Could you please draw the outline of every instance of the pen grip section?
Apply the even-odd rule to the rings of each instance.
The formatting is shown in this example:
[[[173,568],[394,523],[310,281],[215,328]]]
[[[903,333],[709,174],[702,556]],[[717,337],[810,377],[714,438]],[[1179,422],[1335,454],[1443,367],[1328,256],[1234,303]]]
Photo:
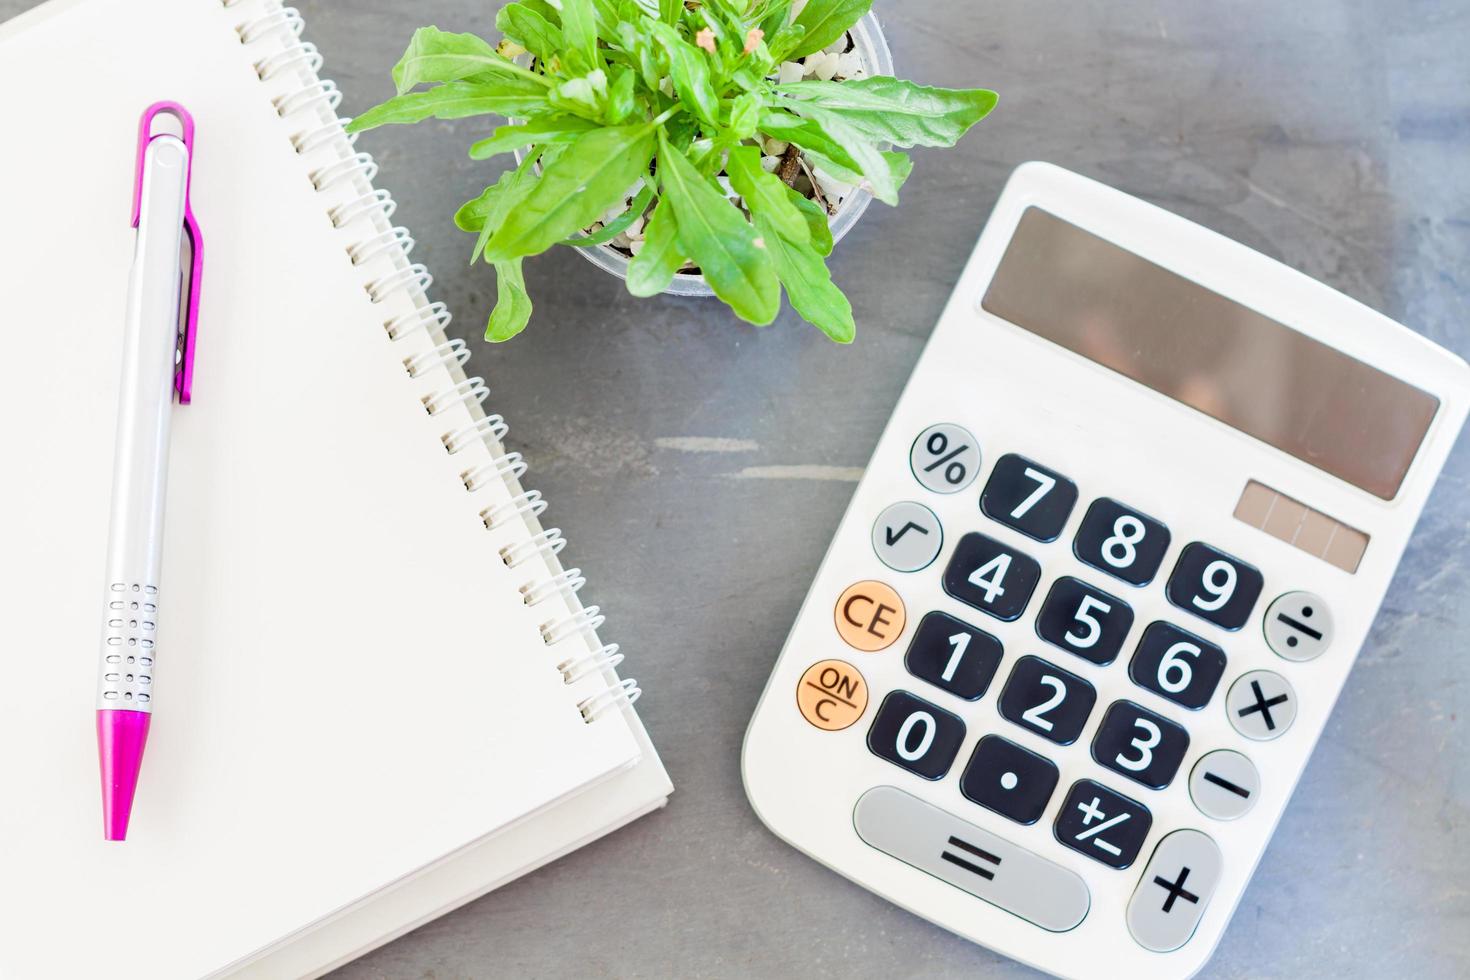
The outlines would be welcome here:
[[[151,711],[153,668],[156,650],[156,628],[159,596],[157,586],[147,582],[114,581],[107,584],[104,600],[104,624],[98,687],[97,708]]]

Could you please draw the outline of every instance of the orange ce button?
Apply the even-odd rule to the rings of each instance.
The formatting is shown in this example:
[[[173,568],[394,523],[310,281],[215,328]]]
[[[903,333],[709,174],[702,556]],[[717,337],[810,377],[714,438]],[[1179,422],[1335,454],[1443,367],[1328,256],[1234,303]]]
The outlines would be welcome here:
[[[849,727],[862,715],[868,701],[868,688],[860,672],[850,664],[840,660],[831,659],[818,662],[806,670],[798,684],[797,697],[798,708],[808,722],[825,731],[836,731]]]
[[[838,600],[835,611],[835,619],[837,630],[845,642],[857,649],[868,652],[881,650],[892,644],[902,632],[906,621],[903,602],[892,588],[880,582],[870,580],[857,583],[847,588]]]

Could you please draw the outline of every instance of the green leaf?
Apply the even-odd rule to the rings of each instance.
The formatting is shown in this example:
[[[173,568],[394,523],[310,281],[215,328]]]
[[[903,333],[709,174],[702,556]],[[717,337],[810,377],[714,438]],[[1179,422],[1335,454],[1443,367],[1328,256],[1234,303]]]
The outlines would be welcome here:
[[[892,206],[898,205],[898,183],[890,160],[864,136],[862,132],[837,114],[801,101],[795,107],[808,120],[817,124],[830,140],[845,152],[836,162],[851,160],[855,165],[852,169],[861,174],[875,197]]]
[[[829,136],[816,121],[797,117],[784,110],[767,108],[761,115],[760,130],[768,136],[779,140],[796,144],[800,148],[842,163],[849,172],[855,172],[857,164],[841,145]]]
[[[670,77],[674,87],[685,107],[700,119],[712,126],[718,126],[718,98],[711,82],[709,63],[703,50],[683,39],[675,29],[661,22],[649,25],[668,58]]]
[[[806,32],[798,45],[786,57],[787,61],[821,50],[838,39],[871,8],[873,0],[810,0],[793,23],[803,26]]]
[[[780,310],[780,290],[768,250],[758,242],[756,232],[736,207],[694,168],[684,155],[672,147],[660,131],[659,138],[659,179],[661,190],[674,211],[680,248],[699,265],[712,290],[741,318],[758,325],[769,324]]]
[[[387,124],[415,123],[428,118],[452,119],[492,113],[510,117],[525,116],[544,111],[547,106],[547,92],[545,88],[523,79],[507,77],[490,83],[461,81],[447,83],[428,90],[396,96],[354,118],[347,128],[347,132],[358,132]]]
[[[461,231],[477,233],[483,228],[489,211],[493,208],[494,202],[505,189],[498,182],[487,187],[477,196],[461,205],[454,215],[454,222]],[[501,176],[500,181],[505,181],[505,175]]]
[[[830,255],[834,247],[829,215],[821,205],[788,187],[787,192],[788,199],[802,214],[808,226],[809,244],[820,256]]]
[[[614,125],[622,124],[634,115],[637,106],[635,97],[637,78],[637,73],[629,68],[612,68],[614,75],[608,91],[606,115],[608,122]]]
[[[503,173],[496,183],[485,189],[480,196],[462,206],[455,216],[456,223],[462,230],[479,232],[470,259],[471,265],[479,258],[492,234],[499,228],[511,210],[533,185],[539,152],[534,152],[527,155],[516,168]]]
[[[776,87],[776,91],[796,98],[804,105],[819,106],[844,120],[871,142],[886,142],[902,147],[920,146],[951,147],[972,126],[992,110],[998,100],[995,92],[983,89],[956,90],[925,86],[887,76],[874,76],[840,83],[816,80],[798,82]]]
[[[636,180],[646,176],[655,145],[652,126],[645,125],[604,128],[590,131],[564,147],[557,158],[545,164],[539,176],[486,244],[485,255],[492,262],[538,253],[592,223],[612,206]]]
[[[583,76],[569,78],[556,85],[549,94],[548,100],[552,106],[596,122],[602,122],[607,113],[608,89],[606,74],[602,69],[595,69]]]
[[[397,94],[402,95],[422,83],[442,83],[480,76],[487,82],[497,75],[506,75],[524,79],[544,89],[549,84],[538,76],[500,56],[489,43],[472,34],[444,32],[433,26],[417,29],[404,54],[392,70]]]
[[[800,46],[806,35],[806,29],[803,25],[793,23],[781,27],[772,35],[768,35],[767,45],[772,61],[777,64],[785,61],[792,60],[792,53]]]
[[[767,245],[772,261],[792,307],[806,320],[816,326],[834,342],[850,344],[856,335],[850,302],[832,280],[823,258],[808,244],[799,244],[786,240],[772,222],[763,215],[756,214],[756,225]]]
[[[496,16],[496,27],[507,37],[519,43],[542,62],[548,61],[564,46],[562,31],[540,13],[523,3],[511,3],[501,9]]]
[[[574,116],[552,116],[533,119],[523,124],[501,126],[495,129],[492,135],[473,144],[469,152],[469,158],[479,160],[532,144],[563,143],[570,142],[580,135],[598,127],[597,123]]]
[[[577,53],[584,59],[588,68],[596,67],[599,62],[597,56],[597,32],[596,15],[592,0],[560,0],[562,30],[566,46]]]
[[[537,14],[554,26],[560,31],[561,19],[561,14],[559,9],[553,6],[545,0],[518,0],[519,4]]]
[[[532,304],[525,288],[521,258],[495,263],[497,282],[497,301],[488,320],[485,339],[497,343],[507,340],[521,332],[526,327],[532,312]]]
[[[607,243],[631,226],[634,220],[646,211],[653,198],[654,190],[651,183],[645,183],[643,188],[629,205],[626,211],[595,233],[588,235],[573,236],[562,240],[559,244],[577,247],[589,247]]]
[[[684,10],[684,0],[659,0],[659,14],[661,21],[671,26],[677,25]]]
[[[759,96],[752,92],[748,92],[735,98],[730,105],[727,137],[735,142],[751,138],[755,134],[759,121],[761,109],[761,102]]]
[[[856,185],[864,184],[865,176],[854,169],[817,152],[808,150],[805,154],[811,164],[840,181]],[[906,153],[898,151],[882,151],[881,156],[888,167],[893,183],[895,191],[900,189],[912,171],[913,163]]]
[[[640,297],[653,296],[668,288],[686,258],[677,240],[678,228],[673,207],[667,198],[661,198],[645,226],[643,247],[630,260],[626,282],[630,294]]]
[[[619,5],[618,0],[592,0],[594,19],[598,36],[604,38],[610,38],[614,36],[616,27],[620,20]]]
[[[778,177],[761,169],[761,152],[756,146],[738,146],[729,150],[726,167],[732,187],[740,194],[753,218],[760,217],[779,230],[782,236],[799,243],[809,243],[810,236],[805,217],[790,201],[786,192],[790,189]]]
[[[768,39],[787,24],[792,0],[773,0],[762,14],[759,26],[764,32]]]

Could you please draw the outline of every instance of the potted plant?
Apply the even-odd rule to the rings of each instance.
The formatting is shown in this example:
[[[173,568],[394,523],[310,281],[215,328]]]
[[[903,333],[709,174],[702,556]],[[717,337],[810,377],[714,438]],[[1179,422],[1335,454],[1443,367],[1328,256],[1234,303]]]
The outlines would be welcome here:
[[[387,124],[494,114],[510,119],[469,149],[475,160],[513,151],[519,163],[456,212],[457,226],[478,236],[471,257],[495,265],[499,291],[485,337],[500,342],[522,331],[532,313],[521,270],[523,259],[561,243],[586,250],[594,262],[624,277],[633,295],[710,291],[744,320],[763,326],[778,314],[782,288],[795,311],[837,342],[851,342],[855,329],[850,306],[826,269],[825,258],[873,197],[893,206],[912,165],[907,155],[889,147],[950,146],[996,104],[993,91],[932,88],[893,78],[869,0],[538,0],[517,0],[501,8],[495,22],[505,38],[496,45],[474,35],[420,28],[392,73],[398,94],[352,121],[352,132]]]

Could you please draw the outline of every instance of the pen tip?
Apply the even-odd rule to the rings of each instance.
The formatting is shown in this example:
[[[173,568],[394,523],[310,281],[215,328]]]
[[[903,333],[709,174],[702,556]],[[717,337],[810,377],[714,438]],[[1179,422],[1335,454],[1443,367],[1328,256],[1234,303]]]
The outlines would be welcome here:
[[[103,802],[104,838],[110,841],[125,840],[151,717],[149,712],[117,709],[97,710],[97,733]]]

